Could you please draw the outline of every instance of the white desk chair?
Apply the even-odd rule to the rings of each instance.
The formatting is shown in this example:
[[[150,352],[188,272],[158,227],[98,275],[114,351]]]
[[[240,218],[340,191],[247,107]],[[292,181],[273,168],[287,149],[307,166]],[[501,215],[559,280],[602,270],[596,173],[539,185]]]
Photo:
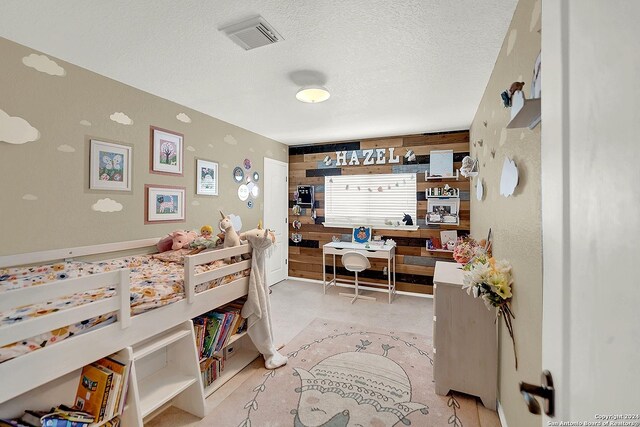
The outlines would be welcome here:
[[[351,251],[343,254],[342,259],[342,264],[347,270],[355,273],[355,293],[340,293],[339,296],[353,297],[351,303],[353,304],[356,299],[374,300],[377,298],[359,295],[358,278],[358,273],[363,271],[371,267],[370,263],[367,257],[358,252]]]

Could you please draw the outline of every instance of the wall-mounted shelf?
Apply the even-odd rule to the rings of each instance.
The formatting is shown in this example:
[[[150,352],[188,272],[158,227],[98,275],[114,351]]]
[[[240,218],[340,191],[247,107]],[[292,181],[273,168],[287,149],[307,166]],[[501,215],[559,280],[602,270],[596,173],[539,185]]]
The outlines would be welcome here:
[[[512,101],[511,114],[511,121],[507,124],[506,128],[510,129],[527,127],[531,129],[535,128],[541,121],[541,98],[529,99],[524,99],[524,95],[519,91],[514,94]]]
[[[459,180],[459,170],[456,169],[455,174],[456,175],[450,176],[430,176],[428,175],[428,171],[425,171],[425,181],[442,180],[455,180],[455,181]]]

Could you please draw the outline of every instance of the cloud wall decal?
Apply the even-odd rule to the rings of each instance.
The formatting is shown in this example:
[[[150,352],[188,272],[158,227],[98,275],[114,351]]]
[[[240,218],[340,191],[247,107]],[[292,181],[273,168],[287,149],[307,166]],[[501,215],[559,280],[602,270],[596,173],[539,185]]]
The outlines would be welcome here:
[[[25,66],[36,69],[37,71],[48,74],[54,76],[65,76],[66,72],[63,67],[62,67],[52,60],[45,55],[40,55],[33,53],[28,56],[22,58],[22,61]]]
[[[190,145],[186,147],[186,150],[191,152],[195,152],[197,150],[192,146]]]
[[[90,126],[93,124],[89,121],[87,120],[82,120],[78,123],[80,123],[80,125],[89,127]]]
[[[62,152],[69,153],[75,152],[76,150],[75,148],[69,145],[65,144],[64,144],[57,147],[57,150]]]
[[[8,115],[7,113],[0,109],[0,141],[1,141],[11,144],[22,144],[35,141],[41,137],[40,132],[27,121],[20,117],[13,117]]]
[[[181,112],[176,117],[176,119],[185,123],[191,123],[192,121],[190,117],[185,113]]]
[[[92,205],[92,210],[99,212],[105,212],[105,213],[122,211],[123,205],[118,202],[114,200],[109,198],[99,199],[96,203]]]
[[[22,199],[28,201],[34,201],[38,199],[38,197],[32,194],[26,194],[22,196]]]
[[[232,145],[237,145],[238,143],[238,141],[231,135],[229,134],[224,137],[224,141],[229,144]]]
[[[120,124],[125,125],[131,125],[133,124],[133,120],[123,112],[116,112],[112,114],[111,113],[110,118],[111,120]]]

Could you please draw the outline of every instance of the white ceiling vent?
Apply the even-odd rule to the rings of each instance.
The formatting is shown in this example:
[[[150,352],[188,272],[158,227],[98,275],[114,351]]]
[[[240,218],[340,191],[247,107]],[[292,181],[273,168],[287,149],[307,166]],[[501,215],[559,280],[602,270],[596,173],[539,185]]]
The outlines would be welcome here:
[[[283,38],[263,17],[257,16],[238,23],[219,29],[225,32],[230,39],[244,49],[249,50],[281,41]]]

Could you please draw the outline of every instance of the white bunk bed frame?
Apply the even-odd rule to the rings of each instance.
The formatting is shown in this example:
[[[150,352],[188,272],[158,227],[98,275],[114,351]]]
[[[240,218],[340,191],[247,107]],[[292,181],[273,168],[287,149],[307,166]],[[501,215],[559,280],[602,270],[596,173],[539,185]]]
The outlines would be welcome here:
[[[116,287],[116,296],[0,327],[0,347],[102,314],[117,312],[117,320],[113,323],[66,339],[60,342],[20,356],[0,364],[0,405],[14,398],[106,356],[115,353],[177,326],[195,317],[247,294],[249,278],[244,277],[229,283],[198,293],[194,292],[196,285],[250,268],[251,260],[245,260],[199,274],[195,273],[195,266],[251,252],[249,245],[211,251],[185,257],[184,268],[185,299],[130,317],[129,269],[122,269],[73,279],[69,279],[7,292],[0,296],[0,311],[24,305],[47,301],[52,298],[106,286]],[[38,252],[0,257],[0,267],[18,266],[134,249],[149,249],[160,239],[146,239],[133,241]]]

